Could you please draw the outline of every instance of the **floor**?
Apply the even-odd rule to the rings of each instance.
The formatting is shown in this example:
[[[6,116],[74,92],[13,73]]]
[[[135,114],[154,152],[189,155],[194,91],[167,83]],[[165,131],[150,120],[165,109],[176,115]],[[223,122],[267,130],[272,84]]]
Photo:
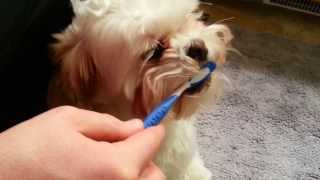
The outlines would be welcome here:
[[[270,6],[257,3],[245,3],[240,1],[220,0],[215,0],[214,3],[203,4],[201,7],[204,11],[210,15],[209,21],[213,22],[220,21],[226,19],[224,23],[229,24],[235,24],[240,26],[246,28],[259,32],[264,32],[269,33],[290,39],[294,40],[298,40],[304,42],[315,45],[320,43],[320,16],[315,16],[289,10],[277,7]]]

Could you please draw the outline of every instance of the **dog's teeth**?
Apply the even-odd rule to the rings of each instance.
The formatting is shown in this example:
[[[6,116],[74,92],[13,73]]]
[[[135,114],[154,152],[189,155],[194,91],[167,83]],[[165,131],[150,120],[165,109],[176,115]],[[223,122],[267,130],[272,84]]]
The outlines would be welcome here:
[[[172,48],[168,48],[170,49],[166,49],[165,52],[166,53],[176,53],[176,50]]]
[[[179,57],[175,54],[166,54],[168,55],[164,55],[163,58],[166,59],[175,59]]]
[[[167,49],[165,50],[163,58],[168,59],[173,59],[178,58],[178,56],[176,50],[172,48]]]

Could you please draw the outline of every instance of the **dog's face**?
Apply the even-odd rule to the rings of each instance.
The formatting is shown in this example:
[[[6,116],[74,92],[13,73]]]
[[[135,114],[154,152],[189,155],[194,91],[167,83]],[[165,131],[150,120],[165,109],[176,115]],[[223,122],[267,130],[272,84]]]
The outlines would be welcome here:
[[[55,36],[59,41],[54,46],[57,62],[60,67],[58,78],[63,97],[68,98],[71,104],[94,108],[94,104],[104,104],[108,108],[114,110],[105,110],[118,115],[129,114],[142,117],[148,113],[158,104],[199,71],[201,65],[209,61],[215,61],[219,67],[224,62],[226,50],[232,38],[229,29],[223,25],[216,25],[206,26],[199,19],[201,14],[197,12],[198,0],[163,0],[159,1],[151,0],[72,0],[75,16],[73,22],[66,31]],[[196,99],[195,95],[205,91],[210,86],[209,82],[194,91],[185,93],[184,98]],[[180,112],[185,108],[181,105],[175,112]],[[125,104],[130,107],[124,108]],[[115,108],[118,106],[123,108]]]

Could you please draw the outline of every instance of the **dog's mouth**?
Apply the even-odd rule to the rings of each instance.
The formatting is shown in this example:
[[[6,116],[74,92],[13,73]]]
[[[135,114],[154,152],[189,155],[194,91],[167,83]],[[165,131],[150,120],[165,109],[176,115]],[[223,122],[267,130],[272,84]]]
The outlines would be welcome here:
[[[169,78],[165,80],[164,81],[163,85],[162,86],[166,89],[163,91],[160,89],[154,89],[156,90],[146,88],[142,85],[146,85],[142,83],[137,90],[136,98],[135,100],[138,104],[137,109],[139,106],[139,111],[144,115],[148,114],[151,110],[169,96],[171,95],[178,90],[181,86],[187,82],[190,77],[191,80],[192,76],[189,74],[189,78],[181,78],[185,76],[185,74],[181,74],[181,75],[180,79],[178,78]],[[189,98],[196,99],[200,97],[209,89],[211,83],[211,78],[209,77],[208,79],[201,84],[195,87],[186,90],[179,99],[177,104],[180,104],[178,103],[184,100],[182,99]],[[180,76],[180,73],[179,75],[176,76]]]
[[[139,110],[143,116],[151,112],[155,106],[159,105],[162,101],[175,92],[195,75],[197,74],[203,65],[207,62],[206,58],[201,56],[201,60],[197,60],[198,57],[196,52],[189,54],[191,56],[182,56],[178,55],[175,49],[171,49],[159,48],[158,47],[146,55],[141,57],[149,57],[144,63],[140,71],[141,78],[136,92],[135,104],[138,103]],[[184,100],[189,98],[196,99],[201,96],[209,88],[211,79],[209,78],[201,84],[195,87],[189,89],[185,91],[180,99],[179,99],[177,104],[181,104]],[[164,46],[160,44],[159,46]]]
[[[199,86],[187,89],[184,93],[184,95],[188,96],[201,95],[203,93],[209,88],[211,80],[211,78],[210,76],[207,80],[200,85]]]

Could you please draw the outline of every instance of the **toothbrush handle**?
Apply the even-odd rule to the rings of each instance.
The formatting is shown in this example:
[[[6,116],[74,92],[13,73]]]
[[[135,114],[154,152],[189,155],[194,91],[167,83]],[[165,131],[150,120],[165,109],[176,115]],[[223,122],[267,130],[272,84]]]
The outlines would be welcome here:
[[[161,121],[166,115],[170,110],[173,105],[174,105],[178,98],[178,96],[174,95],[169,97],[165,100],[150,113],[144,120],[144,128],[148,128],[159,124]]]

